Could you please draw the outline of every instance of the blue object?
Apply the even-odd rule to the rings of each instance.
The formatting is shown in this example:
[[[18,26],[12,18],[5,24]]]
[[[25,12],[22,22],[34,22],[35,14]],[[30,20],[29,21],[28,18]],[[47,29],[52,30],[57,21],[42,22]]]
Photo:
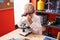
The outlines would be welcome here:
[[[33,14],[35,12],[33,11],[28,13],[26,12],[22,15],[25,16],[29,14]]]
[[[44,40],[55,40],[55,38],[51,38],[45,37]]]
[[[3,3],[4,1],[5,0],[0,0],[0,3]]]
[[[15,38],[15,40],[21,40],[19,38]]]

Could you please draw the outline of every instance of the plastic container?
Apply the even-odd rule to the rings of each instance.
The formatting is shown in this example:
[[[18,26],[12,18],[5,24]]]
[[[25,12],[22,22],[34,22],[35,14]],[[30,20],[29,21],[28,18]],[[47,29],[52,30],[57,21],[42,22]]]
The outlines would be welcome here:
[[[37,10],[44,10],[45,4],[43,0],[39,0],[37,4]]]

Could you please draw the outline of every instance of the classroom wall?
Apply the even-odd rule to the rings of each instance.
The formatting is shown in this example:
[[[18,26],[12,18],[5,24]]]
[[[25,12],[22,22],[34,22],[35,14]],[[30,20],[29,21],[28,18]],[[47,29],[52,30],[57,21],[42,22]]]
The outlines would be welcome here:
[[[24,12],[24,5],[28,3],[29,3],[30,0],[17,0],[19,1],[15,0],[14,1],[14,14],[15,26],[20,20],[21,16]]]
[[[12,8],[8,8],[10,9],[0,10],[0,36],[2,36],[14,30],[15,29],[14,20],[14,9]]]

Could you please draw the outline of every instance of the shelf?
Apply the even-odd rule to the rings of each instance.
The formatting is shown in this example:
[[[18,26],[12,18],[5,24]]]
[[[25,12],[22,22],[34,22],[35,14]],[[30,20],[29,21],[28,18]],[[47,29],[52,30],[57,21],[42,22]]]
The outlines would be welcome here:
[[[0,9],[0,12],[2,10],[13,9],[15,7],[10,7],[8,8]]]
[[[46,26],[54,28],[60,29],[60,25],[44,25]]]
[[[59,13],[54,12],[50,12],[42,11],[36,10],[37,13],[41,13],[48,14],[53,14],[60,15]]]

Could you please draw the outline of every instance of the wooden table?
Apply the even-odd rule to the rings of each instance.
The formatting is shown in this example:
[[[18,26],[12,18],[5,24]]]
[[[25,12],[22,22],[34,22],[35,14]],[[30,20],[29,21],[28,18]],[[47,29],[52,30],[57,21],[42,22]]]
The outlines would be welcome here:
[[[0,40],[8,40],[12,38],[20,38],[22,40],[25,38],[27,38],[31,40],[42,40],[47,36],[36,34],[31,34],[25,37],[20,35],[19,33],[20,29],[17,29],[13,31],[1,37],[0,36]],[[56,38],[56,40],[57,40],[57,39]]]
[[[58,39],[60,39],[60,32],[58,32],[57,40]]]

